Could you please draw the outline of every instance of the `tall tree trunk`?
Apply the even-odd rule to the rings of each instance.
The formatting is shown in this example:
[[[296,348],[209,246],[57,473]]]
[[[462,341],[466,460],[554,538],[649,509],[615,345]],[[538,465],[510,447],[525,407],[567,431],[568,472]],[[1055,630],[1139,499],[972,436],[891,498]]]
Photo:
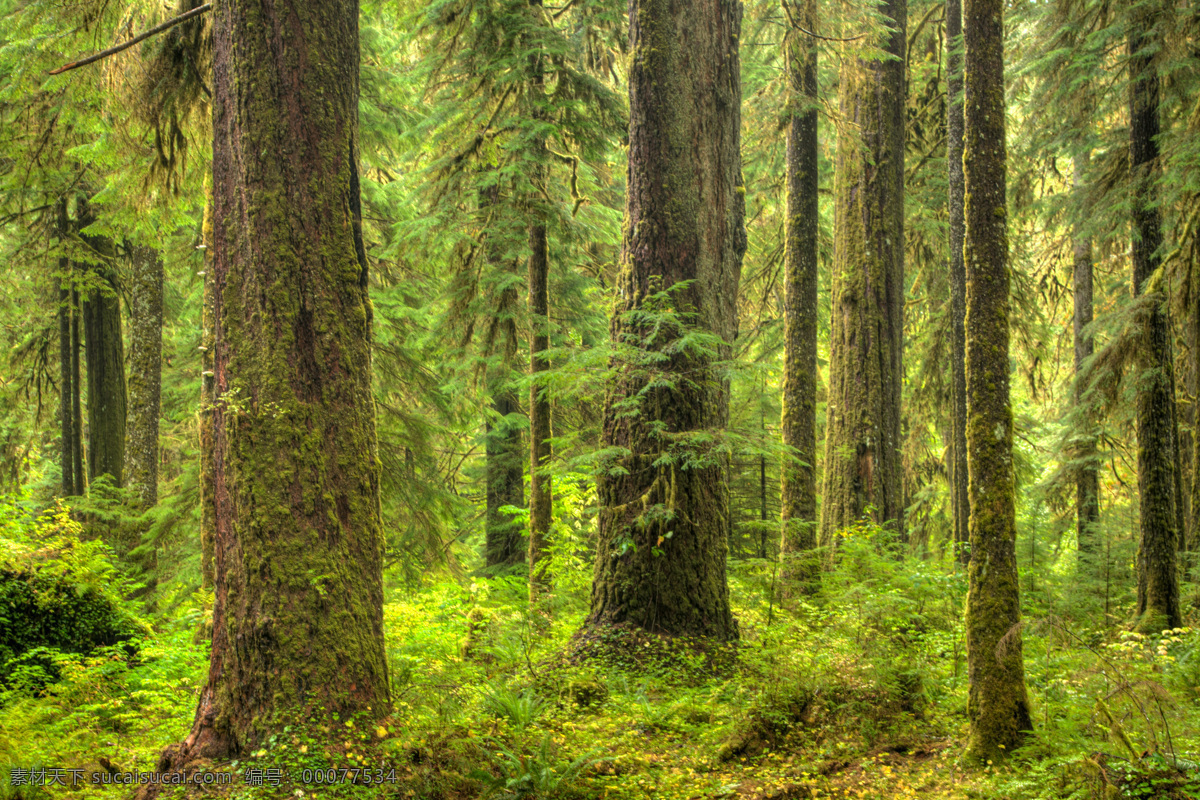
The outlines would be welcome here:
[[[1099,520],[1099,469],[1096,460],[1097,443],[1094,433],[1092,415],[1083,396],[1084,386],[1080,376],[1084,361],[1093,354],[1093,337],[1084,330],[1093,321],[1093,269],[1091,240],[1078,231],[1082,226],[1082,209],[1083,177],[1087,163],[1087,154],[1080,154],[1074,158],[1074,189],[1078,218],[1074,225],[1072,236],[1073,254],[1073,287],[1074,309],[1073,323],[1075,380],[1073,397],[1079,421],[1086,429],[1075,457],[1081,464],[1076,477],[1076,499],[1078,551],[1082,560],[1094,562],[1099,556],[1096,525]],[[1096,574],[1097,564],[1085,565],[1089,572]]]
[[[72,470],[76,494],[81,495],[87,490],[87,477],[84,469],[83,446],[82,385],[81,355],[82,345],[82,310],[81,297],[74,279],[71,288],[70,306],[71,310],[70,327],[70,361],[72,392],[71,400],[73,421]]]
[[[966,434],[967,414],[965,344],[966,272],[963,256],[965,218],[964,213],[964,185],[963,146],[964,126],[962,52],[962,0],[946,0],[946,27],[948,84],[947,121],[947,143],[950,282],[951,292],[951,391],[952,397],[949,477],[955,559],[963,565],[970,561],[969,536],[969,506]]]
[[[215,407],[213,430],[215,522],[215,595],[210,667],[190,736],[160,759],[160,769],[247,753],[281,725],[329,714],[379,716],[387,711],[388,691],[382,624],[382,531],[370,346],[371,313],[361,222],[357,153],[359,56],[357,3],[338,0],[230,0],[214,7],[213,289]]]
[[[213,588],[215,577],[216,499],[216,476],[219,469],[214,452],[214,433],[217,410],[215,406],[215,323],[214,314],[215,276],[213,268],[213,194],[211,184],[206,180],[206,193],[202,224],[201,243],[203,250],[203,283],[201,329],[201,383],[199,418],[199,453],[201,571],[202,587]]]
[[[58,279],[60,283],[58,312],[60,369],[60,427],[61,439],[60,458],[62,491],[65,498],[82,494],[82,475],[77,479],[75,471],[75,453],[78,441],[78,432],[75,426],[74,404],[78,389],[72,370],[72,323],[75,317],[75,310],[72,300],[73,278],[70,259],[65,254],[59,257]],[[56,231],[62,247],[70,236],[70,226],[65,199],[58,204]]]
[[[1149,632],[1181,625],[1177,574],[1176,443],[1174,432],[1174,382],[1170,324],[1161,292],[1146,298],[1147,282],[1160,266],[1159,248],[1162,242],[1160,213],[1154,199],[1153,179],[1158,170],[1159,78],[1149,49],[1152,44],[1145,32],[1154,25],[1147,10],[1135,11],[1128,38],[1130,81],[1130,166],[1134,189],[1133,203],[1132,288],[1135,298],[1146,297],[1141,319],[1140,373],[1137,385],[1138,483],[1140,499],[1140,535],[1137,564],[1139,628]]]
[[[968,716],[969,722],[968,754],[978,760],[997,759],[1011,753],[1032,726],[1024,678],[1018,577],[1015,549],[1015,487],[1012,457],[1013,419],[1009,391],[1009,286],[1006,223],[1006,167],[1002,0],[966,0],[963,13],[965,52],[964,106],[965,264],[967,272],[966,333],[968,419],[967,430],[971,552],[965,622],[969,678]]]
[[[129,298],[130,312],[130,358],[128,452],[128,485],[138,506],[146,510],[157,502],[163,301],[163,262],[157,250],[147,246],[136,246],[131,249]]]
[[[816,439],[818,273],[818,157],[817,42],[801,30],[816,31],[816,0],[803,0],[793,8],[783,7],[791,15],[785,50],[789,98],[789,114],[787,136],[787,201],[785,226],[785,360],[781,423],[783,443],[794,452],[785,454],[782,475],[782,525],[781,556],[784,585],[794,584],[803,593],[817,589],[820,571],[817,556]]]
[[[889,59],[850,57],[843,64],[839,101],[844,121],[840,127],[835,180],[835,257],[832,282],[831,354],[820,537],[822,546],[833,546],[838,532],[867,516],[904,536],[904,502],[901,478],[901,406],[903,317],[904,229],[903,207],[905,112],[906,0],[886,0],[878,9],[890,29],[883,44]]]
[[[545,353],[549,348],[548,300],[549,296],[549,252],[546,210],[538,195],[545,192],[547,151],[544,135],[538,132],[532,147],[534,192],[530,204],[531,222],[528,229],[530,255],[528,266],[530,327],[530,373],[532,380],[529,408],[530,426],[530,526],[528,549],[530,600],[534,601],[549,588],[547,545],[552,521],[552,481],[547,471],[551,462],[551,408],[546,389],[538,383],[539,376],[550,368]],[[532,57],[532,119],[541,123],[545,122],[544,55],[538,51]],[[535,26],[540,24],[542,0],[530,0]]]
[[[726,563],[730,525],[727,459],[717,446],[728,422],[728,384],[713,362],[726,357],[737,332],[736,297],[746,243],[740,149],[739,39],[742,5],[734,0],[630,0],[630,121],[628,186],[617,302],[610,331],[618,349],[604,410],[603,447],[625,452],[599,478],[600,530],[588,625],[624,624],[670,635],[699,635],[728,640],[738,636],[728,599]],[[723,343],[707,349],[676,350],[661,361],[656,355],[689,330],[712,334]],[[654,339],[646,315],[657,316],[665,328]]]
[[[124,486],[127,399],[124,365],[124,351],[119,297],[116,290],[114,262],[116,255],[112,240],[106,237],[85,234],[82,238],[98,262],[89,266],[90,277],[82,308],[88,389],[88,473],[91,483],[102,475],[109,475],[116,487]],[[91,224],[95,219],[81,198],[78,224],[81,229]]]

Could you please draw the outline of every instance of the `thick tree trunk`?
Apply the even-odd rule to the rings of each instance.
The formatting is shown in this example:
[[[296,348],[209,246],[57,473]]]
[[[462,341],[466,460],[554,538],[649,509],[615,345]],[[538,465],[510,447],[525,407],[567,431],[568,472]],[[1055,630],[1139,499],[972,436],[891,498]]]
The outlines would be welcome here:
[[[839,102],[844,121],[840,126],[835,181],[835,260],[833,268],[830,373],[820,537],[821,545],[832,547],[839,532],[868,516],[903,536],[904,499],[901,478],[901,398],[902,376],[904,240],[903,193],[904,176],[906,0],[887,0],[878,9],[890,28],[883,45],[890,59],[848,57],[842,70]]]
[[[124,486],[127,401],[120,302],[116,289],[113,263],[116,255],[112,241],[108,237],[84,235],[83,239],[98,262],[89,267],[91,275],[82,307],[88,390],[88,449],[87,453],[89,481],[93,482],[102,475],[109,475],[116,487]],[[84,201],[80,200],[79,225],[81,229],[95,221]]]
[[[1138,445],[1138,484],[1140,499],[1140,535],[1137,564],[1139,628],[1149,632],[1181,625],[1176,553],[1178,536],[1176,498],[1173,361],[1170,325],[1163,296],[1157,292],[1142,313],[1140,358],[1136,405]],[[1160,266],[1159,248],[1162,242],[1160,211],[1154,201],[1153,179],[1158,170],[1159,78],[1150,53],[1144,51],[1152,44],[1143,33],[1153,25],[1143,11],[1133,20],[1128,41],[1130,61],[1130,166],[1134,189],[1133,203],[1132,288],[1135,297],[1143,297],[1149,288],[1145,285]]]
[[[947,71],[948,75],[947,135],[949,246],[952,326],[951,331],[951,439],[949,449],[949,476],[953,542],[956,561],[966,565],[970,561],[968,475],[966,437],[967,411],[965,346],[966,270],[963,258],[964,234],[964,189],[963,144],[964,128],[962,50],[962,0],[946,0]]]
[[[785,360],[781,425],[783,443],[795,453],[785,454],[782,475],[782,524],[781,557],[785,589],[791,584],[804,593],[816,590],[820,572],[817,555],[816,436],[818,273],[818,155],[817,42],[799,29],[816,31],[816,0],[805,0],[790,10],[792,17],[785,50],[790,110],[787,134],[787,201],[785,227]]]
[[[1018,577],[1015,550],[1015,487],[1012,457],[1013,419],[1009,393],[1009,286],[1006,223],[1006,167],[1002,0],[965,0],[964,7],[965,74],[964,87],[965,266],[967,271],[966,332],[968,420],[967,429],[971,552],[965,622],[969,677],[968,715],[970,724],[967,753],[976,760],[999,759],[1012,752],[1032,726],[1024,678]]]
[[[728,421],[728,384],[713,362],[726,357],[737,330],[736,297],[746,242],[740,152],[740,88],[738,49],[742,6],[733,0],[630,0],[630,120],[628,189],[617,303],[612,322],[612,339],[619,349],[604,407],[603,446],[625,452],[599,477],[600,530],[588,625],[624,624],[669,635],[700,635],[729,640],[738,636],[728,599],[726,560],[730,528],[727,459],[717,447]],[[720,346],[662,353],[688,330],[717,336]],[[654,335],[647,315],[656,317],[663,327]]]
[[[158,251],[151,247],[137,246],[131,251],[129,296],[130,314],[130,358],[128,452],[128,486],[138,506],[144,509],[153,506],[157,502],[163,301],[163,263]]]
[[[385,714],[389,703],[382,625],[382,532],[370,349],[371,314],[360,216],[357,147],[359,53],[357,2],[230,0],[214,8],[213,292],[215,400],[213,435],[215,522],[215,594],[210,669],[191,732],[183,744],[164,753],[159,769],[248,752],[280,726],[326,715]]]
[[[1073,325],[1075,382],[1073,395],[1079,422],[1087,428],[1074,457],[1082,463],[1078,471],[1076,481],[1077,540],[1081,560],[1094,562],[1101,555],[1095,527],[1099,520],[1099,469],[1095,460],[1097,447],[1090,410],[1085,407],[1084,388],[1080,375],[1084,361],[1093,354],[1093,337],[1084,330],[1093,321],[1093,269],[1091,240],[1079,232],[1081,221],[1076,221],[1072,235],[1073,255],[1073,287],[1074,309]],[[1088,158],[1085,154],[1076,156],[1074,162],[1074,189],[1079,207],[1083,191],[1082,181]],[[1098,565],[1094,563],[1086,567],[1092,574],[1097,574]]]

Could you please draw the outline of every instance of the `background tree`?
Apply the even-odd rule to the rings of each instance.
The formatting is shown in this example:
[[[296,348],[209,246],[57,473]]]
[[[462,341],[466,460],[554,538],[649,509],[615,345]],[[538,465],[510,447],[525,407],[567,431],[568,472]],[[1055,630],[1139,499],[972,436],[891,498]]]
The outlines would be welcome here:
[[[867,516],[904,534],[904,505],[901,481],[901,423],[904,269],[904,199],[906,0],[890,0],[879,8],[887,27],[879,53],[862,42],[852,42],[842,69],[839,102],[842,118],[839,130],[835,193],[837,202],[832,287],[829,388],[820,535],[822,545],[832,545],[838,532]]]

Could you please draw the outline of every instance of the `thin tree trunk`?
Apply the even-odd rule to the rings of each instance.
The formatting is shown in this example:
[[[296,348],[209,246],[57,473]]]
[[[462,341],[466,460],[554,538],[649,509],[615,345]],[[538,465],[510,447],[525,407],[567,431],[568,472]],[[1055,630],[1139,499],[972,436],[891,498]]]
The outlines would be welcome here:
[[[486,565],[490,567],[505,567],[523,563],[527,556],[527,549],[524,545],[523,526],[510,515],[499,510],[504,506],[523,507],[524,503],[522,438],[520,428],[512,423],[508,418],[521,412],[515,393],[508,387],[498,387],[492,391],[492,409],[500,421],[495,425],[488,423],[486,434],[486,528],[485,535]]]
[[[603,447],[623,452],[599,477],[600,528],[588,626],[625,625],[670,635],[701,635],[726,640],[738,637],[729,603],[726,568],[730,524],[727,458],[718,446],[728,422],[728,382],[713,363],[727,357],[737,332],[736,297],[746,243],[740,151],[739,40],[742,5],[734,0],[630,0],[630,136],[624,237],[611,337],[618,348],[604,410]],[[657,354],[689,330],[712,334],[723,343],[706,350],[675,351],[662,361]],[[658,317],[665,327],[654,341],[644,313]]]
[[[73,405],[77,389],[73,379],[72,368],[71,327],[74,316],[71,287],[73,282],[70,259],[64,254],[59,259],[58,279],[60,284],[58,312],[60,369],[60,430],[61,438],[60,459],[62,492],[65,497],[75,496],[81,493],[77,486],[74,468],[74,460],[76,436]],[[56,226],[60,246],[64,246],[69,236],[69,224],[65,200],[60,202]]]
[[[790,583],[805,594],[817,589],[821,569],[817,557],[816,438],[818,271],[818,155],[817,42],[799,29],[814,31],[817,27],[815,0],[804,0],[789,12],[794,15],[785,46],[790,111],[787,134],[787,202],[785,226],[785,361],[781,423],[783,443],[795,453],[785,454],[782,475],[782,520],[781,561],[785,589]]]
[[[70,307],[71,311],[70,328],[71,350],[70,354],[72,395],[71,399],[73,422],[72,460],[73,464],[72,470],[76,494],[81,495],[87,490],[87,478],[84,468],[83,444],[82,385],[81,354],[82,344],[82,314],[81,297],[75,282],[73,280],[71,290]]]
[[[213,269],[213,195],[211,185],[207,185],[202,225],[201,243],[203,247],[203,284],[201,330],[201,366],[199,426],[199,447],[200,459],[199,476],[201,513],[200,526],[202,587],[213,588],[215,577],[216,499],[216,475],[219,470],[214,449],[214,433],[217,410],[215,404],[215,326],[214,311],[215,275]]]
[[[1006,221],[1006,167],[1002,0],[966,0],[963,13],[965,52],[964,105],[965,266],[967,271],[966,326],[970,557],[965,622],[969,678],[969,756],[978,760],[1000,759],[1011,753],[1032,726],[1024,677],[1018,574],[1016,561],[1015,488],[1012,457],[1013,417],[1009,392],[1009,287]]]
[[[1095,561],[1099,554],[1096,525],[1099,520],[1099,467],[1096,461],[1096,443],[1091,412],[1085,405],[1083,381],[1080,376],[1084,361],[1093,354],[1093,337],[1084,330],[1093,321],[1093,269],[1091,240],[1079,232],[1083,222],[1081,218],[1075,222],[1072,236],[1073,252],[1073,287],[1074,309],[1073,323],[1075,380],[1073,397],[1080,425],[1087,427],[1075,458],[1082,463],[1077,472],[1076,485],[1077,537],[1079,555],[1084,562]],[[1083,190],[1083,177],[1087,163],[1087,154],[1080,154],[1074,158],[1074,190],[1077,200],[1077,214],[1082,215],[1081,201]],[[1095,571],[1095,563],[1085,566],[1091,572]]]
[[[536,193],[531,201],[532,220],[528,230],[530,253],[528,265],[530,327],[530,375],[533,380],[530,392],[530,527],[528,549],[530,597],[532,603],[549,590],[548,561],[548,539],[552,522],[552,482],[548,471],[551,461],[551,408],[546,388],[538,384],[538,378],[550,368],[545,353],[549,348],[549,252],[546,211]],[[544,122],[544,57],[540,52],[532,56],[533,119]],[[547,153],[545,139],[539,134],[534,143],[532,156],[535,163],[533,181],[535,189],[545,190]],[[529,0],[533,13],[540,16],[542,0]]]
[[[138,506],[143,509],[152,507],[157,501],[163,303],[163,264],[160,254],[152,247],[136,246],[131,251],[129,296],[130,306],[130,359],[128,449],[128,486]]]
[[[339,0],[242,0],[217,5],[213,12],[213,291],[215,406],[213,421],[215,528],[215,596],[210,667],[191,733],[182,744],[164,751],[158,770],[177,769],[201,759],[223,760],[249,752],[286,724],[328,724],[330,715],[378,717],[388,711],[388,687],[382,624],[383,535],[372,379],[367,261],[362,239],[358,167],[358,3]]]
[[[1174,382],[1170,324],[1163,297],[1157,292],[1146,300],[1151,304],[1142,309],[1140,367],[1137,389],[1138,481],[1140,500],[1140,536],[1138,554],[1138,626],[1145,631],[1156,631],[1181,625],[1178,578],[1176,573],[1178,530],[1176,495],[1176,444],[1174,428]],[[1145,50],[1152,44],[1144,33],[1154,22],[1144,10],[1136,13],[1128,37],[1130,64],[1130,171],[1134,182],[1132,262],[1132,288],[1135,298],[1143,298],[1148,290],[1146,284],[1161,264],[1158,250],[1162,242],[1160,213],[1154,201],[1153,179],[1158,170],[1159,79],[1152,55]]]
[[[840,531],[868,517],[904,538],[903,489],[901,479],[901,418],[904,256],[904,185],[906,0],[886,0],[878,9],[890,29],[883,44],[888,59],[851,57],[843,65],[839,100],[844,122],[840,125],[835,180],[835,256],[831,293],[830,379],[819,543],[831,549]]]
[[[963,143],[964,129],[962,51],[962,0],[946,0],[946,25],[948,85],[947,120],[947,143],[950,280],[952,325],[951,330],[951,365],[952,423],[949,466],[951,511],[953,520],[953,542],[956,561],[965,565],[970,561],[969,536],[969,507],[966,435],[967,413],[965,345],[966,270],[963,258],[964,234],[964,190]]]

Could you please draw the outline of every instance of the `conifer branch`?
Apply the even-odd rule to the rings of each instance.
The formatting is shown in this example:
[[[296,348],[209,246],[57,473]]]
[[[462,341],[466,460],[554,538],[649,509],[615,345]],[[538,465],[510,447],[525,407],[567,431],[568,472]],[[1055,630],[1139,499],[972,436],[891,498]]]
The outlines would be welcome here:
[[[185,13],[164,22],[146,31],[123,43],[49,71],[49,75],[55,75],[85,66],[123,51],[149,38],[211,10],[212,4],[206,3]]]

